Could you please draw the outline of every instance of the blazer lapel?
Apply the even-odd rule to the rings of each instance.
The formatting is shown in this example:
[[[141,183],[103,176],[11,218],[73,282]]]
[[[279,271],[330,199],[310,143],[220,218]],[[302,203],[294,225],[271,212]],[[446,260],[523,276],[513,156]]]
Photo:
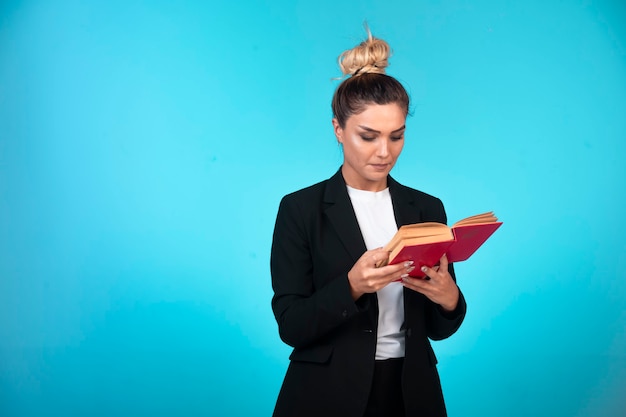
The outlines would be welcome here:
[[[422,221],[422,212],[418,206],[410,193],[406,192],[398,182],[389,176],[386,181],[389,186],[389,193],[391,196],[391,201],[393,205],[393,213],[396,218],[396,223],[399,227],[408,224],[418,223]]]
[[[330,222],[336,231],[339,238],[344,246],[355,262],[357,261],[366,250],[366,246],[352,206],[342,174],[340,169],[335,175],[328,180],[324,196],[325,212]]]
[[[325,212],[344,246],[355,262],[359,259],[362,254],[367,250],[347,191],[345,182],[340,170],[328,180],[324,196]],[[422,212],[415,202],[411,194],[406,192],[399,183],[389,176],[388,181],[396,223],[398,227],[403,225],[417,223],[422,221]]]
[[[340,169],[335,175],[328,180],[324,196],[325,213],[340,240],[351,257],[355,264],[367,249],[350,199],[347,190],[345,182]],[[370,294],[364,294],[362,298],[369,300],[371,307],[367,309],[371,328],[377,328],[378,306],[376,293]]]
[[[388,183],[394,209],[394,213],[398,227],[404,225],[418,223],[423,221],[424,217],[420,206],[410,193],[392,178],[388,177]],[[406,330],[409,335],[414,321],[413,315],[409,312],[422,311],[417,305],[417,303],[423,303],[426,297],[405,287],[403,292],[404,304],[404,322],[400,329]],[[408,309],[409,304],[413,307]]]

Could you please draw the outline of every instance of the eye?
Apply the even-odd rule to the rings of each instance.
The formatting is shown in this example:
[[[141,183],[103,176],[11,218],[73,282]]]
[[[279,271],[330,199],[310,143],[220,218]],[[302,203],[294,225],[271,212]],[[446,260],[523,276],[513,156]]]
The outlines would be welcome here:
[[[370,142],[375,140],[376,138],[375,136],[361,135],[361,138],[365,141],[366,141]]]
[[[405,137],[402,135],[398,136],[392,136],[391,139],[393,141],[398,141],[403,139]]]

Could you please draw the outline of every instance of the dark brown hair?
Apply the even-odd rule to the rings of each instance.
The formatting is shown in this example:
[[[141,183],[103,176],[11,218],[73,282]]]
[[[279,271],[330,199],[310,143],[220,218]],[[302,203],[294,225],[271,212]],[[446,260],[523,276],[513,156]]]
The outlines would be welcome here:
[[[367,73],[352,76],[341,83],[335,92],[332,101],[332,107],[333,115],[337,120],[341,127],[345,127],[345,123],[348,118],[353,115],[364,111],[366,106],[370,104],[377,104],[381,105],[394,103],[400,106],[408,116],[409,108],[409,96],[402,84],[394,78],[385,74],[375,73]]]

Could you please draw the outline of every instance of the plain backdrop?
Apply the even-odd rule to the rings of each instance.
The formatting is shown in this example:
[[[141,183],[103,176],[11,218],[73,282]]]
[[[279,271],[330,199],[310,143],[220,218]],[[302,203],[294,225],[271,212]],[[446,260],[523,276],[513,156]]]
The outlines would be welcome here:
[[[403,82],[413,98],[404,151],[392,174],[398,181],[442,198],[450,221],[493,209],[505,225],[468,261],[457,265],[459,284],[469,301],[466,322],[454,337],[434,344],[450,416],[622,416],[626,405],[626,221],[626,4],[620,0],[500,1],[319,0],[315,1],[1,1],[0,6],[0,416],[270,416],[291,352],[280,340],[270,306],[269,250],[278,203],[283,195],[331,176],[343,160],[332,131],[330,101],[340,74],[335,57],[364,38],[363,22],[367,20],[374,34],[390,42],[394,52],[388,72]]]

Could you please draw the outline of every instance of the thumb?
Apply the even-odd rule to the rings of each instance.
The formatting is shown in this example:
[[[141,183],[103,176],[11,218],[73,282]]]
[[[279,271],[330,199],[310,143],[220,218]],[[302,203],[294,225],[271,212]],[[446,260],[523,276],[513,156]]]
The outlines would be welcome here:
[[[381,247],[376,249],[377,254],[376,252],[374,255],[375,263],[375,267],[379,268],[380,267],[388,265],[389,255],[390,252],[385,250]]]

